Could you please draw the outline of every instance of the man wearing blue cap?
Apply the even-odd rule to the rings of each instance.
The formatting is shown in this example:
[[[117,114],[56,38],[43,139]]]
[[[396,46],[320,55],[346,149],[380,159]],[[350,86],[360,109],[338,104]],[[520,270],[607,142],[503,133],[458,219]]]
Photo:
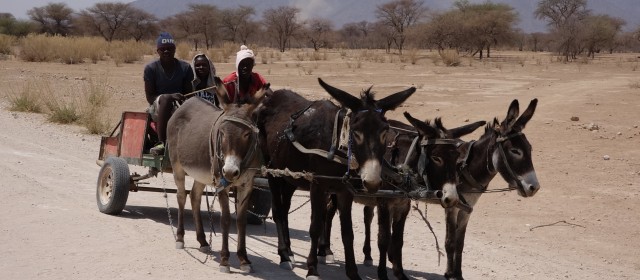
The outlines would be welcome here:
[[[172,112],[174,102],[182,102],[185,94],[192,91],[192,81],[194,77],[193,71],[189,63],[175,58],[176,45],[172,36],[166,32],[162,32],[157,39],[157,52],[160,58],[153,61],[146,65],[144,71],[144,78],[146,99],[150,105],[147,110],[150,114],[155,123],[156,121],[159,143],[150,150],[154,154],[160,155],[164,154],[164,143],[166,139],[166,126]]]

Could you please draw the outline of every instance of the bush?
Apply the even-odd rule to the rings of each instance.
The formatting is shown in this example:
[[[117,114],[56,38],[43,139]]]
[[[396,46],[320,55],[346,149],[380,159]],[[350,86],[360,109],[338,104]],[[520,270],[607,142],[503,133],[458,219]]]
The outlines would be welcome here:
[[[56,57],[55,54],[55,48],[51,46],[53,45],[53,41],[50,37],[43,35],[29,35],[21,40],[20,44],[21,48],[20,54],[20,58],[26,61],[31,62],[47,62],[54,61]]]
[[[447,50],[443,50],[439,52],[440,58],[441,58],[443,63],[447,66],[458,66],[461,64],[461,60],[460,56],[456,50],[453,50],[449,49]]]
[[[146,44],[132,40],[126,41],[114,41],[109,44],[108,49],[108,54],[113,60],[117,67],[123,63],[133,63],[137,61],[141,61],[144,54],[148,52],[149,46]]]
[[[39,96],[40,92],[36,88],[33,82],[28,82],[24,84],[22,89],[18,91],[12,89],[8,96],[10,104],[9,110],[14,111],[25,112],[42,113],[42,107],[39,100]]]
[[[17,39],[13,36],[2,34],[0,34],[0,54],[3,54],[8,55],[12,54],[12,47],[15,43]]]

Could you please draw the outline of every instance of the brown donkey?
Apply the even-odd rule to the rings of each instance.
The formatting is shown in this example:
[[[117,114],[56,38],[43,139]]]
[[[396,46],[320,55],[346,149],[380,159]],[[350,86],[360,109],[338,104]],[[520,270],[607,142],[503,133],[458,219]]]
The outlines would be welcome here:
[[[418,187],[424,188],[428,186],[430,190],[440,190],[444,193],[439,203],[446,208],[456,206],[458,201],[456,165],[460,158],[459,144],[465,143],[458,138],[473,132],[481,126],[485,125],[486,121],[480,121],[452,129],[446,129],[442,124],[441,119],[437,118],[432,122],[423,122],[414,118],[409,114],[405,112],[405,116],[413,126],[392,120],[389,121],[391,128],[386,140],[388,144],[384,158],[391,167],[402,170],[409,169],[412,175],[408,178],[416,181],[427,180],[427,184],[421,182],[421,186],[404,184],[385,180],[382,189],[409,192]],[[381,256],[388,256],[391,263],[393,272],[397,279],[409,279],[404,273],[402,262],[402,254],[404,227],[410,208],[410,198],[378,198],[356,197],[355,201],[364,204],[365,238],[363,249],[365,256],[364,264],[370,267],[373,263],[371,256],[371,225],[374,207],[378,208],[378,248]],[[326,253],[327,261],[331,262],[333,258],[329,243],[330,237],[331,222],[336,211],[333,199],[329,206],[325,235],[319,254]],[[387,258],[381,257],[378,266],[378,279],[388,279],[386,264]],[[419,174],[421,169],[427,175],[423,180]],[[410,152],[414,140],[417,146]]]
[[[178,218],[176,248],[184,249],[184,209],[186,197],[185,184],[185,176],[188,175],[195,180],[190,194],[193,216],[196,227],[197,238],[201,251],[209,251],[210,247],[206,240],[200,211],[201,197],[204,191],[205,185],[214,185],[219,193],[219,201],[221,208],[221,221],[223,240],[221,251],[220,271],[230,272],[228,243],[230,219],[229,198],[229,189],[234,188],[236,193],[238,240],[237,255],[240,261],[240,269],[244,272],[252,272],[251,262],[247,258],[245,238],[246,234],[246,217],[253,185],[253,178],[261,163],[258,148],[258,130],[251,118],[254,109],[258,106],[268,90],[268,84],[251,98],[247,104],[238,104],[230,103],[220,79],[216,77],[217,95],[223,110],[218,109],[211,104],[198,97],[189,99],[177,109],[168,122],[167,132],[167,146],[172,165],[174,180],[177,186]]]
[[[382,183],[381,172],[382,157],[385,150],[384,141],[389,128],[388,122],[384,116],[385,112],[396,108],[415,92],[415,87],[388,96],[377,101],[369,90],[364,91],[359,98],[325,83],[319,79],[320,85],[343,106],[350,109],[349,117],[345,118],[345,111],[328,100],[318,101],[311,101],[290,90],[277,90],[263,102],[263,106],[258,115],[262,147],[266,163],[272,168],[282,169],[288,168],[294,171],[308,171],[317,175],[312,182],[288,177],[268,177],[272,195],[272,211],[278,234],[278,253],[280,257],[280,267],[292,270],[292,254],[289,236],[288,215],[293,193],[299,187],[310,191],[312,211],[310,229],[311,248],[307,258],[307,279],[319,279],[317,253],[318,243],[323,231],[326,214],[326,204],[329,193],[335,193],[337,197],[345,256],[346,275],[351,279],[360,279],[355,262],[353,247],[353,235],[351,209],[354,193],[354,186],[363,186],[365,191],[376,192]],[[338,138],[330,136],[339,134],[346,121],[349,128],[349,145],[351,153],[344,154],[338,151],[332,159],[313,153],[305,153],[297,148],[298,144],[311,151],[330,150]],[[335,161],[338,156],[348,158],[354,156],[357,166]],[[349,180],[345,173],[353,175],[352,179],[361,180]]]
[[[525,111],[519,116],[519,105],[517,100],[513,100],[508,110],[506,118],[501,122],[496,119],[485,128],[485,133],[476,141],[465,144],[465,149],[469,151],[459,171],[461,184],[457,186],[461,200],[465,201],[472,206],[476,204],[482,193],[486,191],[490,182],[499,173],[508,184],[510,189],[516,189],[519,195],[523,197],[530,197],[536,194],[540,187],[533,165],[530,144],[522,131],[533,115],[537,104],[537,99],[533,99]],[[445,246],[447,254],[447,269],[444,275],[446,279],[463,279],[461,269],[465,235],[470,213],[453,208],[445,209],[446,217],[446,235]]]

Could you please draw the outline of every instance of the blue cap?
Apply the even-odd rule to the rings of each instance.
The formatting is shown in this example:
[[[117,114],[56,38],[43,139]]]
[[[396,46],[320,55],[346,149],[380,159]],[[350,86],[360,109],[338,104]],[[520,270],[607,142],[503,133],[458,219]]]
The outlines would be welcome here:
[[[157,48],[168,45],[175,46],[175,43],[173,37],[167,32],[162,32],[157,39]]]

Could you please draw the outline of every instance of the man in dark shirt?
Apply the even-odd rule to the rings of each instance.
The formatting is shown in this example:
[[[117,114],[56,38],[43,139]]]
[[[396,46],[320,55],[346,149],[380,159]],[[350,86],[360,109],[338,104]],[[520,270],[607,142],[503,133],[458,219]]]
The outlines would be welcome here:
[[[175,58],[176,46],[174,40],[170,34],[166,32],[162,32],[157,39],[157,52],[160,58],[153,61],[146,65],[144,71],[144,78],[146,99],[150,105],[147,110],[151,115],[152,119],[156,122],[159,143],[150,150],[154,154],[160,155],[164,153],[164,143],[166,139],[166,126],[172,112],[174,102],[182,102],[185,94],[192,91],[192,85],[191,83],[194,78],[193,71],[189,63]]]

